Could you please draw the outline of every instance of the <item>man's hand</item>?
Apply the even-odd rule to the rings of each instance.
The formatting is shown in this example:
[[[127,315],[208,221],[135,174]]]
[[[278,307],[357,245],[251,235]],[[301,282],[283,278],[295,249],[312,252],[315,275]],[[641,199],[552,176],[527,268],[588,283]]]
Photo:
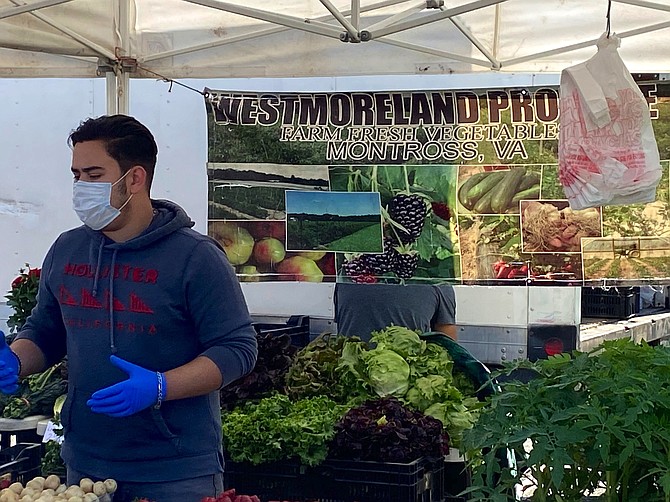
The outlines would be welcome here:
[[[6,342],[5,334],[0,330],[0,392],[7,394],[13,394],[18,390],[19,370],[19,361],[18,357],[9,347]]]
[[[129,378],[112,386],[104,388],[93,393],[87,404],[93,412],[105,414],[114,417],[127,417],[151,406],[157,403],[159,396],[159,379],[162,386],[161,400],[165,393],[165,380],[164,375],[146,369],[113,355],[110,358],[110,362],[128,374]]]

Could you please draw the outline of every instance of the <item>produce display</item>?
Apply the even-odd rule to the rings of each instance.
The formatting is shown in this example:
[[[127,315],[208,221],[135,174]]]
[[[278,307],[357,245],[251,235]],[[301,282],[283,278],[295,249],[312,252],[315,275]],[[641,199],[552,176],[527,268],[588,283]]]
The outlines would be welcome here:
[[[277,394],[254,403],[250,402],[230,412],[223,412],[222,417],[223,444],[225,450],[233,461],[258,464],[296,457],[305,465],[316,465],[326,459],[328,442],[333,438],[335,424],[347,410],[347,406],[338,404],[325,396],[321,396],[303,399],[293,402],[285,395]]]
[[[403,405],[398,399],[391,397],[381,399],[369,400],[358,406],[350,409],[342,419],[335,426],[336,433],[330,448],[330,458],[405,463],[411,462],[423,456],[438,458],[448,453],[449,447],[449,438],[440,421]]]
[[[106,496],[113,494],[117,488],[117,483],[113,478],[94,482],[88,478],[83,478],[78,485],[68,485],[61,483],[59,476],[51,475],[46,478],[39,476],[32,479],[24,485],[19,482],[13,483],[0,491],[0,502],[96,502],[110,499]]]
[[[469,176],[459,185],[457,194],[460,205],[469,212],[477,214],[491,214],[518,213],[520,200],[538,199],[540,195],[540,174],[534,171],[527,171],[525,167],[519,166],[506,170],[494,170],[478,172]]]
[[[417,333],[404,327],[392,326],[372,334],[371,343],[339,335],[322,335],[299,351],[286,375],[285,394],[278,393],[259,399],[251,399],[222,414],[223,445],[227,455],[235,462],[248,462],[254,465],[284,460],[297,459],[303,464],[311,466],[319,464],[328,458],[407,462],[428,454],[438,456],[448,450],[450,443],[458,446],[464,430],[472,426],[483,404],[475,397],[476,387],[463,373],[453,371],[454,363],[447,349],[437,343],[429,343],[421,339]]]
[[[286,388],[290,399],[298,399],[322,395],[326,395],[338,403],[352,402],[358,397],[364,398],[367,394],[361,381],[351,375],[343,375],[338,369],[344,345],[359,344],[368,345],[357,337],[349,337],[324,333],[318,337],[305,347],[299,351],[286,376]]]
[[[13,395],[0,395],[0,407],[2,407],[2,418],[21,419],[33,415],[50,415],[57,399],[67,392],[67,369],[65,361],[61,361],[44,372],[32,375],[21,380],[19,384],[19,390]]]
[[[291,337],[287,334],[276,335],[270,334],[257,335],[258,351],[257,361],[253,370],[243,378],[237,380],[221,389],[220,394],[221,406],[225,409],[231,409],[242,400],[257,399],[267,396],[276,391],[283,391],[285,384],[285,377],[299,348],[291,344]]]
[[[254,495],[250,496],[237,494],[235,489],[229,489],[222,493],[216,497],[206,497],[202,498],[200,502],[260,502],[260,499]]]

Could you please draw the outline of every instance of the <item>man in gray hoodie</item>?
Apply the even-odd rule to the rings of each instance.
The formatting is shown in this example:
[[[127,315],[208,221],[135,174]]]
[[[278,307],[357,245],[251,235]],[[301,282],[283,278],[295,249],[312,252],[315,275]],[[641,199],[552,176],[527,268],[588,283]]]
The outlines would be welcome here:
[[[192,230],[194,224],[179,205],[149,198],[158,149],[150,131],[133,117],[115,115],[86,120],[68,138],[72,147],[73,207],[85,225],[61,234],[47,253],[42,269],[37,305],[10,348],[0,340],[0,392],[15,392],[19,377],[42,371],[68,355],[68,395],[61,414],[65,440],[61,452],[67,467],[68,485],[86,477],[96,480],[112,478],[119,482],[115,502],[128,502],[141,497],[162,502],[196,500],[221,493],[223,465],[219,389],[253,370],[257,354],[255,333],[239,283],[225,253],[215,241]]]

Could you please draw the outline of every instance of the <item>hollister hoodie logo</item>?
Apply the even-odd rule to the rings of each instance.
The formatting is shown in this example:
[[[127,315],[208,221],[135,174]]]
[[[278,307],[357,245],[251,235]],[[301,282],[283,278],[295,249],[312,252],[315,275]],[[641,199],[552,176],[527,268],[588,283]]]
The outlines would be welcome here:
[[[66,305],[72,307],[79,307],[109,310],[109,290],[104,290],[104,299],[102,302],[93,296],[90,290],[81,288],[80,301],[61,284],[59,294],[59,301],[61,305]],[[148,306],[146,302],[135,293],[130,293],[129,297],[128,308],[117,298],[113,298],[113,311],[128,311],[136,313],[149,314],[155,313],[152,308]]]

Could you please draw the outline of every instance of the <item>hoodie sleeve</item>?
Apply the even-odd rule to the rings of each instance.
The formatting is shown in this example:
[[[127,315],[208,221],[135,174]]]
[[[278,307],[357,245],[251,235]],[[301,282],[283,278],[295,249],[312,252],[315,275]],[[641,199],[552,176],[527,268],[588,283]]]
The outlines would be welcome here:
[[[52,288],[51,281],[54,251],[58,243],[58,239],[52,246],[48,252],[43,263],[39,283],[36,306],[32,311],[16,338],[30,340],[36,344],[44,354],[48,367],[58,362],[66,355],[66,331],[58,299]]]
[[[201,354],[209,358],[218,366],[223,378],[224,386],[252,371],[257,357],[257,344],[255,332],[241,288],[233,269],[222,250],[209,240],[203,240],[196,247],[184,273],[185,292],[187,307],[195,325],[200,342],[205,349]]]

